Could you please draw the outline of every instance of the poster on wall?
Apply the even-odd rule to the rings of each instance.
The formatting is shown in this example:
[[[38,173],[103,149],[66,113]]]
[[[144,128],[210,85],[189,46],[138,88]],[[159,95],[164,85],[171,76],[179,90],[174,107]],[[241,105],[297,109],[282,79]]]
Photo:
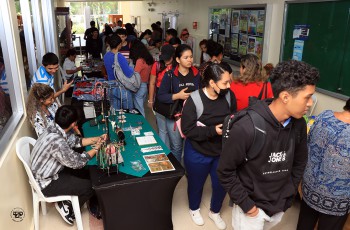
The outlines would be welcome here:
[[[308,25],[294,25],[293,35],[293,39],[303,40],[307,40],[309,36],[309,30],[310,26]]]
[[[218,40],[218,34],[213,34],[213,37],[212,38],[214,42],[217,42]]]
[[[250,12],[249,10],[248,26],[248,34],[251,35],[256,35],[257,31],[258,14],[258,11],[255,10],[251,10]]]
[[[255,53],[261,60],[262,56],[262,52],[263,42],[263,38],[261,37],[256,37],[255,40]]]
[[[264,30],[265,13],[265,11],[263,10],[259,10],[258,13],[257,29],[257,35],[259,36],[263,36]]]
[[[239,23],[240,11],[236,10],[235,10],[232,11],[231,24],[231,33],[239,33]]]
[[[234,53],[238,53],[238,50],[239,38],[238,34],[231,34],[231,52]]]
[[[224,49],[224,56],[229,57],[230,57],[231,51],[231,38],[227,38],[226,36],[225,40]]]
[[[255,54],[255,46],[256,38],[254,37],[248,37],[248,42],[247,53],[251,53]]]
[[[220,16],[220,28],[218,29],[226,29],[226,25],[229,24],[228,20],[228,16],[226,12],[223,12]]]
[[[294,60],[301,61],[302,61],[303,50],[304,46],[304,41],[302,40],[295,40],[294,44],[293,53],[292,59]]]
[[[242,55],[246,55],[247,53],[247,48],[248,36],[245,34],[240,34],[239,39],[239,53],[242,57]]]
[[[242,33],[246,33],[247,31],[248,25],[248,21],[249,11],[247,10],[242,10],[240,13],[239,28],[239,32]]]
[[[225,36],[220,34],[218,36],[218,41],[216,41],[224,47],[225,43]]]
[[[230,31],[231,27],[230,29],[230,24],[227,24],[225,30],[225,37],[228,38],[230,37]]]

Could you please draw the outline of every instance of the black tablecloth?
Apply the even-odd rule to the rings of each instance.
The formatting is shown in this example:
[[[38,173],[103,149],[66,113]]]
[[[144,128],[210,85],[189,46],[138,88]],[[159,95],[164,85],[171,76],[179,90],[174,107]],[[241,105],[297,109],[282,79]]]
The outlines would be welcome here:
[[[102,213],[104,228],[106,230],[138,230],[142,229],[149,230],[168,230],[173,229],[172,218],[172,201],[175,188],[178,182],[184,174],[184,169],[171,153],[168,156],[176,170],[172,171],[153,174],[149,172],[143,177],[139,178],[122,173],[112,173],[109,177],[106,171],[102,171],[95,166],[90,166],[89,169],[93,187],[96,193]]]

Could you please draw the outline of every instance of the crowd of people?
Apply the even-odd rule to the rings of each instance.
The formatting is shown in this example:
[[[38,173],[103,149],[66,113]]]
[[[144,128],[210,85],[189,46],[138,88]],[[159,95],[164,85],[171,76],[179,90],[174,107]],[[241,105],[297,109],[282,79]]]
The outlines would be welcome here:
[[[220,214],[224,199],[227,193],[233,203],[232,214],[232,225],[235,230],[270,229],[281,221],[284,213],[292,204],[302,178],[302,200],[298,229],[313,229],[317,222],[321,229],[342,229],[350,208],[350,181],[349,149],[350,99],[346,104],[343,112],[326,111],[320,114],[307,137],[306,123],[303,117],[312,105],[312,99],[319,76],[318,70],[307,63],[292,60],[281,62],[275,67],[270,63],[263,66],[261,61],[255,54],[248,54],[241,57],[239,76],[234,76],[231,66],[223,60],[223,46],[212,40],[204,40],[199,43],[202,52],[198,70],[194,65],[193,44],[187,29],[182,30],[179,37],[175,29],[166,29],[163,43],[163,31],[157,23],[152,24],[152,29],[145,30],[139,37],[130,24],[115,23],[113,29],[107,24],[101,37],[92,20],[84,36],[87,41],[87,57],[100,58],[102,53],[110,87],[109,96],[111,107],[117,110],[123,109],[136,110],[145,116],[145,104],[154,111],[159,136],[179,162],[183,162],[186,172],[190,216],[196,225],[205,225],[200,209],[204,183],[210,174],[212,192],[209,217],[219,229],[226,229],[227,225]],[[28,119],[38,135],[38,140],[33,150],[31,168],[45,195],[78,195],[81,205],[93,195],[90,181],[82,168],[95,154],[105,140],[105,136],[89,138],[83,138],[77,126],[77,113],[73,107],[60,104],[56,97],[68,90],[72,83],[71,79],[80,69],[74,65],[76,53],[68,51],[64,66],[68,79],[59,90],[55,90],[53,82],[59,61],[55,54],[47,53],[42,60],[42,64],[33,77],[27,104]],[[135,92],[127,88],[115,73],[118,65],[125,78],[130,78],[137,72],[141,79],[139,89]],[[75,217],[69,202],[60,202],[55,206],[67,223],[72,224]],[[233,126],[225,129],[224,119],[231,114],[242,117],[234,121]],[[78,153],[74,147],[93,145],[92,151]],[[263,142],[261,149],[253,154],[251,150],[260,137]],[[264,125],[256,127],[254,118],[263,120]]]

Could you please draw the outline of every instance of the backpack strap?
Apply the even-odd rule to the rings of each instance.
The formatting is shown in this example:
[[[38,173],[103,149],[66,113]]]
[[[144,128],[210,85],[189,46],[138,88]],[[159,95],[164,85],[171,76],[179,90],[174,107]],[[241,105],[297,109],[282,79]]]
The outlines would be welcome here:
[[[225,96],[226,100],[227,100],[229,107],[230,110],[231,108],[231,93],[229,92],[227,92]]]
[[[191,97],[194,103],[196,108],[197,119],[198,121],[198,118],[202,115],[204,107],[203,109],[203,103],[199,93],[199,90],[195,90],[195,91],[191,93]]]
[[[254,128],[254,136],[253,143],[247,152],[246,157],[246,161],[250,160],[254,158],[259,154],[265,143],[266,137],[266,125],[265,121],[263,117],[253,110],[248,110],[248,114],[250,117],[252,121]]]

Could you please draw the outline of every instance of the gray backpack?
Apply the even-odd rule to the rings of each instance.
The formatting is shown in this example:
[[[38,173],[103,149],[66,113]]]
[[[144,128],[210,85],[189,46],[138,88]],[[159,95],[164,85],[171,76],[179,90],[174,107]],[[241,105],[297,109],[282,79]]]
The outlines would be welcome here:
[[[202,114],[203,112],[203,103],[199,93],[199,90],[197,90],[191,93],[191,97],[196,107],[197,120]],[[230,108],[231,106],[231,97],[230,93],[227,93],[225,96],[226,99],[229,105]]]
[[[141,78],[139,73],[135,71],[134,72],[132,76],[130,78],[126,77],[121,68],[118,61],[118,53],[115,54],[114,63],[114,75],[117,81],[118,81],[127,89],[133,92],[137,92],[139,90],[141,83]]]

